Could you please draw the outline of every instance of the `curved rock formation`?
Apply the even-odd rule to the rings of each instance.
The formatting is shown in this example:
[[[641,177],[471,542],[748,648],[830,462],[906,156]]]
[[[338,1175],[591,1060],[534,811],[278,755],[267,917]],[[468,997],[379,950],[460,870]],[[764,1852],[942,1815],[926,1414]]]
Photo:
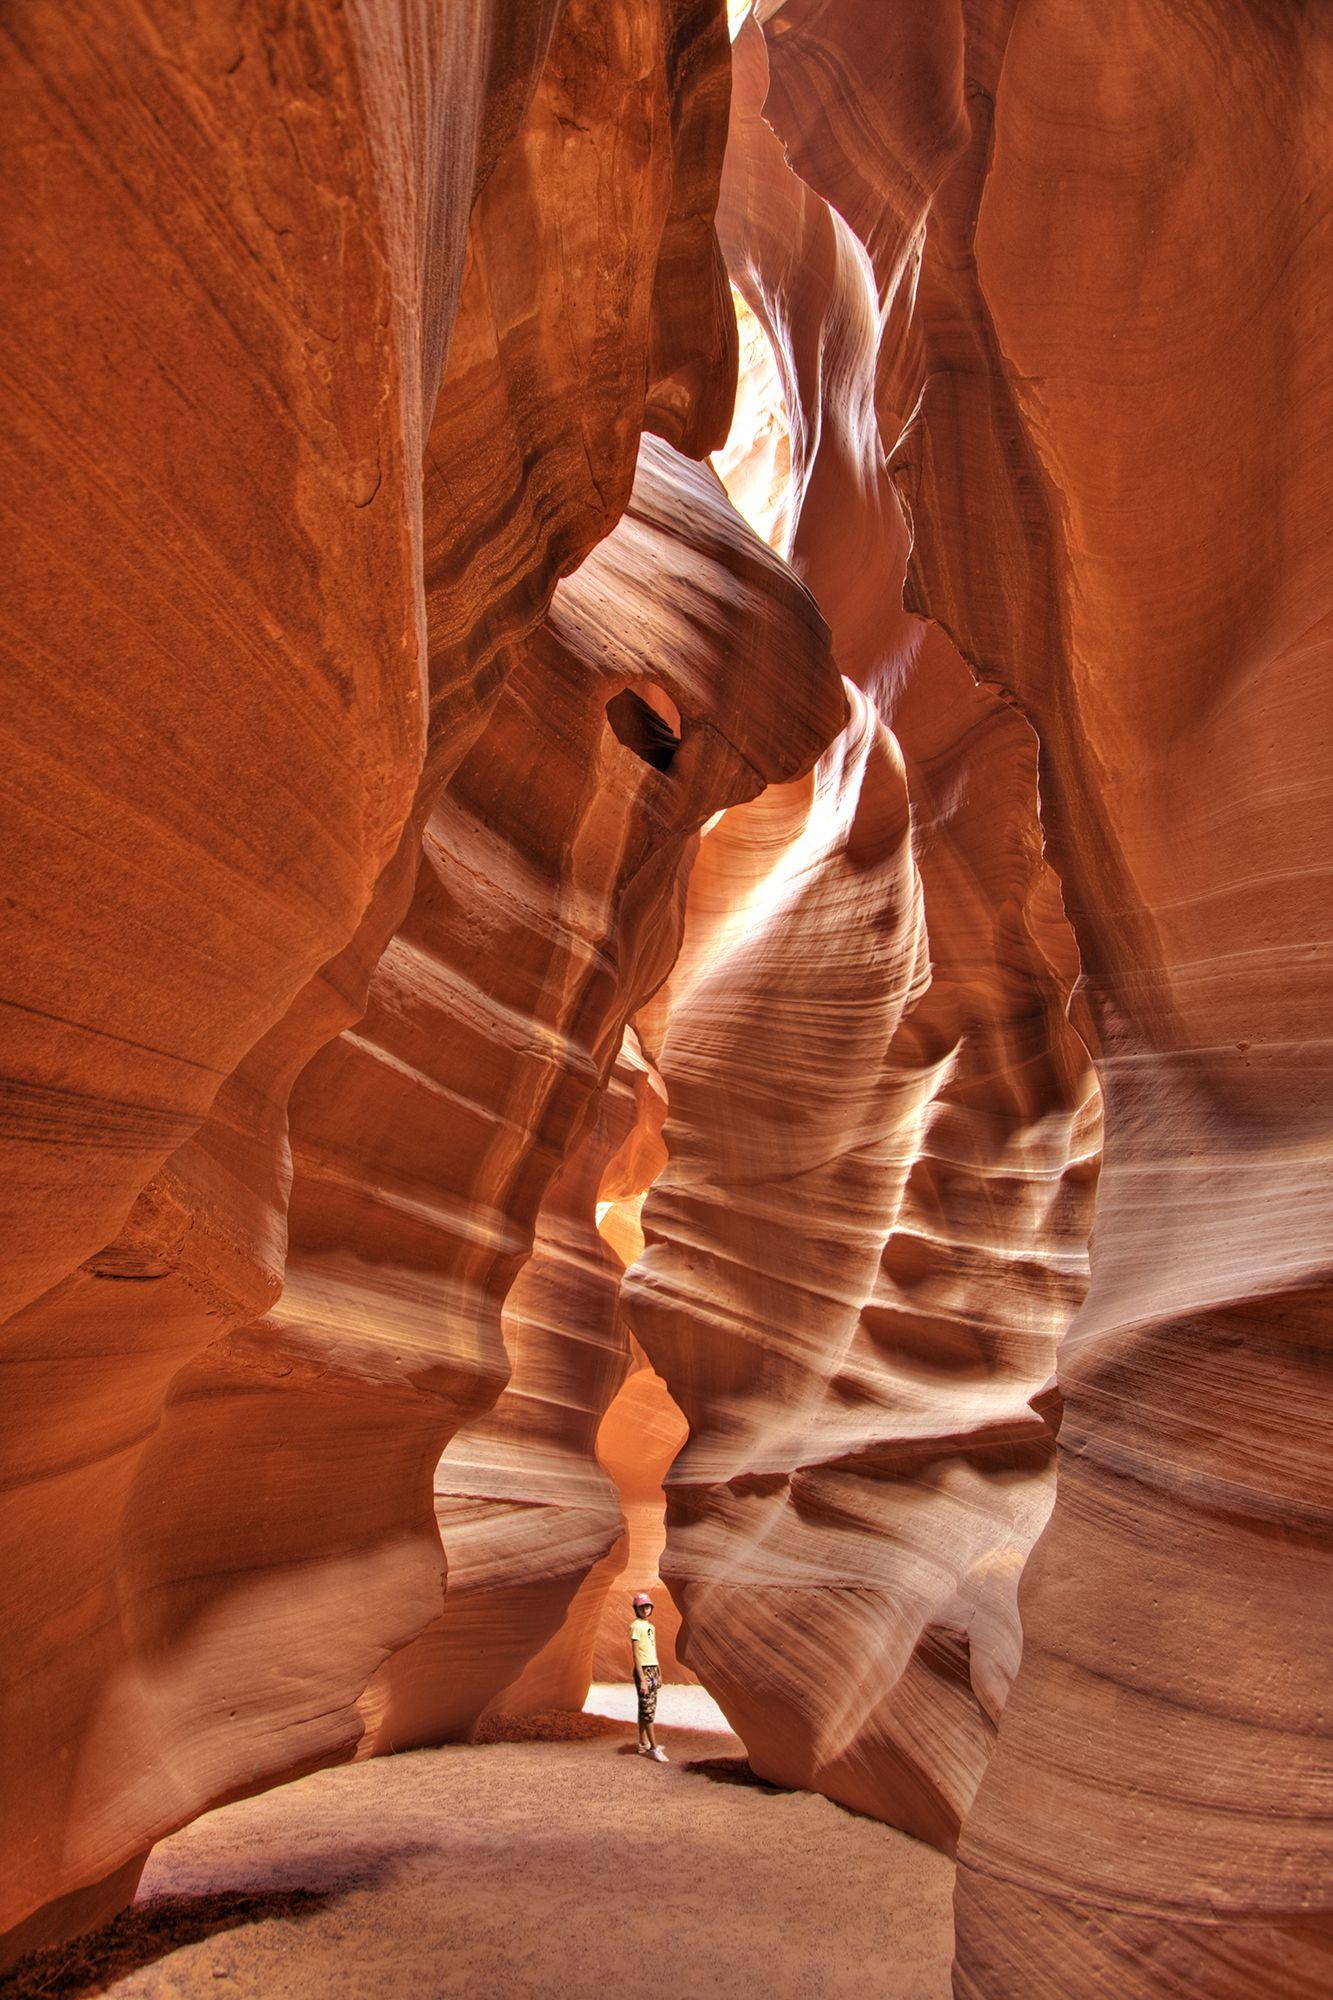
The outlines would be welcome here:
[[[688,1422],[637,1342],[631,1338],[631,1368],[603,1420],[597,1435],[597,1457],[615,1483],[624,1517],[624,1540],[619,1551],[618,1586],[605,1593],[588,1658],[588,1678],[599,1682],[625,1680],[632,1670],[627,1628],[632,1594],[642,1589],[653,1596],[657,1652],[664,1683],[693,1682],[697,1677],[680,1656],[680,1613],[660,1571],[666,1536],[664,1479],[688,1438]]]
[[[908,595],[1034,723],[1040,743],[1043,819],[1083,958],[1108,1117],[1091,1292],[1060,1359],[1063,1417],[1057,1507],[1023,1582],[1024,1655],[998,1748],[961,1846],[956,1987],[960,1997],[1315,1993],[1328,1978],[1327,1764],[1317,1750],[1326,1669],[1310,1646],[1310,1607],[1327,1595],[1326,1372],[1330,1216],[1322,1185],[1333,1110],[1325,1019],[1330,809],[1327,667],[1331,585],[1320,542],[1328,501],[1328,368],[1318,320],[1329,282],[1328,119],[1333,27],[1324,11],[1223,2],[1201,14],[1138,0],[1104,21],[1068,0],[973,0],[930,17],[894,10],[902,37],[889,52],[882,19],[843,0],[789,0],[773,21],[773,118],[800,168],[866,241],[902,337],[899,472],[915,532]]]
[[[430,1397],[323,1278],[319,1169],[339,1152],[314,1078],[297,1100],[293,1278],[278,1315],[292,1169],[284,1108],[295,1077],[366,1005],[369,977],[410,901],[424,827],[442,785],[476,742],[552,586],[612,524],[627,498],[644,421],[696,452],[719,438],[735,334],[710,221],[728,96],[725,38],[712,6],[672,0],[611,21],[589,0],[547,10],[496,5],[428,26],[411,11],[367,0],[298,33],[244,8],[224,32],[202,9],[161,30],[122,15],[22,6],[7,19],[15,140],[7,157],[46,206],[6,205],[23,234],[12,302],[25,371],[11,483],[32,496],[17,576],[33,621],[9,717],[17,891],[6,911],[14,1116],[6,1126],[9,1302],[24,1307],[5,1329],[6,1725],[11,1828],[2,1915],[10,1952],[116,1907],[154,1837],[210,1803],[352,1750],[366,1675],[439,1606],[440,1554],[428,1517],[428,1464],[460,1410],[497,1392],[505,1366],[496,1334],[472,1380]],[[539,1145],[532,1197],[559,1162],[559,1125]],[[96,252],[75,255],[65,218],[87,218]],[[77,483],[52,458],[71,436],[82,440]],[[540,699],[530,695],[521,725],[540,741]],[[440,1387],[415,1316],[418,1367]],[[326,1508],[339,1476],[350,1506]]]
[[[0,1956],[70,1933],[125,1901],[152,1840],[210,1806],[335,1759],[469,1733],[488,1712],[580,1700],[592,1670],[622,1670],[618,1569],[656,1561],[658,1470],[674,1448],[664,1569],[684,1613],[680,1647],[744,1734],[755,1767],[959,1848],[957,2000],[1255,2000],[1323,1992],[1330,1960],[1325,1667],[1315,1625],[1328,1583],[1329,933],[1329,169],[1333,16],[1299,2],[758,0],[729,60],[722,0],[346,0],[342,7],[10,1],[0,36],[9,544],[0,940],[0,1843]],[[1089,1292],[1080,1309],[1102,1092],[1108,1124]]]
[[[345,1138],[310,1147],[318,1184],[318,1251],[312,1225],[293,1249],[282,1314],[312,1278],[323,1310],[367,1327],[384,1347],[400,1352],[416,1314],[431,1315],[430,1366],[446,1371],[427,1435],[436,1456],[455,1425],[493,1399],[508,1372],[499,1309],[531,1245],[541,1199],[591,1113],[631,1012],[661,984],[673,960],[697,830],[712,814],[811,763],[843,711],[822,625],[810,599],[733,512],[713,474],[646,440],[633,497],[622,522],[555,595],[548,618],[513,668],[487,729],[436,807],[413,912],[376,974],[365,1024],[322,1061],[345,1066],[335,1084],[310,1068],[294,1110],[303,1132],[320,1110]],[[627,1361],[614,1284],[594,1213],[609,1155],[628,1134],[612,1107],[547,1203],[547,1248],[513,1300],[519,1371],[505,1406],[439,1468],[437,1509],[449,1555],[451,1522],[460,1542],[461,1589],[411,1655],[390,1659],[368,1694],[377,1743],[396,1746],[461,1733],[552,1631],[559,1609],[620,1529],[603,1500],[545,1520],[556,1540],[536,1532],[536,1510],[582,1447],[596,1494],[592,1433]],[[560,1467],[544,1469],[530,1403],[534,1381],[547,1383],[556,1435],[572,1423]],[[551,1609],[516,1623],[505,1605],[522,1571]],[[550,1236],[572,1227],[583,1252],[563,1271]],[[295,1225],[314,1173],[296,1181]]]
[[[1097,1103],[1084,1049],[1065,1016],[1078,961],[1041,846],[1033,733],[900,603],[908,536],[884,470],[875,411],[880,316],[867,257],[845,222],[793,172],[761,114],[768,79],[762,34],[742,29],[719,228],[734,280],[769,335],[776,379],[763,395],[764,353],[739,415],[762,444],[726,454],[733,491],[753,495],[828,615],[840,665],[862,685],[853,720],[806,790],[734,811],[709,838],[695,879],[684,961],[672,982],[661,1066],[670,1101],[668,1166],[644,1210],[650,1248],[625,1285],[628,1315],[690,1421],[691,1442],[672,1473],[667,1575],[685,1608],[688,1660],[722,1702],[765,1775],[819,1789],[952,1849],[984,1766],[1019,1654],[1016,1579],[1052,1504],[1050,1395],[1057,1340],[1080,1293],[1097,1143]],[[788,460],[787,512],[773,510],[774,471]]]
[[[638,1556],[633,1582],[652,1582],[664,1539],[662,1477],[683,1440],[684,1424],[626,1330],[618,1299],[624,1268],[643,1244],[632,1218],[664,1158],[659,1136],[665,1100],[629,1029],[609,1085],[596,1104],[593,1121],[547,1192],[537,1219],[534,1249],[505,1298],[502,1321],[511,1374],[496,1404],[460,1427],[435,1471],[435,1512],[449,1564],[444,1612],[413,1643],[388,1659],[360,1704],[368,1725],[357,1755],[466,1737],[488,1709],[508,1716],[540,1709],[582,1709],[592,1679],[626,1677],[624,1597],[610,1587]],[[659,1650],[668,1677],[691,1678],[673,1659],[674,1610],[664,1592],[658,1620]]]
[[[407,1647],[391,1656],[371,1682],[361,1704],[367,1727],[358,1755],[465,1737],[492,1702],[508,1711],[526,1704],[506,1692],[561,1628],[581,1585],[602,1568],[621,1537],[622,1517],[615,1490],[596,1462],[594,1442],[603,1412],[614,1397],[629,1360],[619,1305],[620,1262],[598,1232],[596,1214],[603,1187],[633,1135],[640,1108],[631,1076],[619,1062],[590,1127],[551,1183],[537,1216],[533,1252],[504,1298],[503,1333],[511,1371],[498,1402],[460,1427],[434,1471],[435,1513],[449,1563],[444,1611]],[[581,1708],[588,1689],[547,1661],[537,1672],[545,1705]]]

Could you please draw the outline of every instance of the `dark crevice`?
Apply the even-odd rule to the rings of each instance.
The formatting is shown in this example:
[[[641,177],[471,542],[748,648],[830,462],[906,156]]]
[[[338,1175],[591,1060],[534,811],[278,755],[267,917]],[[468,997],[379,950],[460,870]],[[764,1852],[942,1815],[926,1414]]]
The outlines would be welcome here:
[[[682,737],[662,715],[629,687],[608,700],[606,707],[607,720],[617,739],[643,761],[661,772],[670,770]]]

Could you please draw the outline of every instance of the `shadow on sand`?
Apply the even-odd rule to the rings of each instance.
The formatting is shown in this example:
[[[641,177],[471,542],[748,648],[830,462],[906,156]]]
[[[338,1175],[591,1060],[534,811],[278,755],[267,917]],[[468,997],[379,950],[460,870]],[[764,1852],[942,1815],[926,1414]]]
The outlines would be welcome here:
[[[770,1782],[755,1772],[744,1757],[715,1757],[690,1761],[683,1766],[686,1771],[704,1776],[714,1783],[748,1787],[773,1795],[787,1795],[795,1789]]]
[[[110,1984],[169,1955],[173,1951],[228,1931],[274,1919],[297,1923],[317,1914],[338,1898],[336,1893],[295,1889],[280,1891],[235,1891],[210,1894],[162,1896],[126,1911],[107,1926],[70,1944],[29,1955],[0,1977],[0,2000],[74,2000],[103,1993]]]

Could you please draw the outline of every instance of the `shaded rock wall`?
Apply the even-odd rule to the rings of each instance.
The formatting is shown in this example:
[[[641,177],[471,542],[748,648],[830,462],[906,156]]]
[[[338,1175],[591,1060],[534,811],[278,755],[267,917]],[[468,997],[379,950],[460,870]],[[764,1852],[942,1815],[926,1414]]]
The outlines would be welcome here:
[[[426,861],[412,915],[377,971],[365,1026],[341,1046],[350,1065],[371,1037],[390,1073],[358,1092],[349,1076],[319,1098],[357,1147],[352,1169],[326,1172],[320,1198],[329,1236],[309,1265],[325,1295],[345,1282],[357,1292],[344,1306],[394,1352],[410,1337],[412,1315],[429,1314],[431,1366],[454,1374],[440,1389],[455,1405],[448,1430],[437,1412],[428,1436],[437,1457],[454,1424],[492,1402],[509,1371],[499,1309],[531,1244],[547,1186],[546,1241],[511,1303],[516,1375],[503,1401],[441,1465],[435,1487],[446,1552],[458,1546],[461,1585],[411,1654],[390,1660],[366,1696],[376,1748],[461,1734],[552,1630],[562,1605],[620,1529],[592,1457],[593,1434],[627,1360],[615,1293],[620,1267],[596,1232],[595,1203],[628,1131],[613,1104],[581,1152],[570,1153],[615,1057],[629,1013],[661,984],[674,957],[695,835],[711,814],[810,763],[844,711],[815,605],[732,510],[714,474],[649,441],[622,522],[555,595],[548,618],[511,674],[487,730],[452,781],[428,829]],[[592,1504],[561,1506],[581,1450]],[[281,1311],[300,1293],[307,1261],[293,1254]],[[561,1456],[552,1466],[533,1404],[539,1394]],[[650,760],[661,710],[670,717],[658,761]]]
[[[385,2],[274,22],[246,7],[222,30],[204,8],[158,28],[119,13],[20,7],[8,17],[9,168],[40,196],[5,206],[19,239],[8,296],[23,377],[8,438],[13,489],[33,494],[22,540],[5,837],[17,867],[6,911],[6,1278],[4,1461],[6,1833],[8,1950],[75,1927],[124,1900],[150,1840],[211,1803],[353,1750],[366,1676],[439,1608],[442,1561],[429,1512],[429,1466],[459,1415],[497,1392],[506,1368],[497,1332],[479,1326],[463,1354],[433,1348],[411,1243],[429,1235],[406,1156],[384,1199],[354,1181],[384,1139],[363,1090],[382,1043],[365,1034],[328,1056],[341,1119],[313,1075],[286,1109],[295,1078],[367,1005],[371,974],[436,858],[484,813],[484,772],[434,821],[442,784],[466,766],[554,584],[613,523],[627,500],[644,421],[696,452],[724,429],[735,334],[711,225],[728,89],[725,34],[712,6],[478,8],[437,16]],[[474,1111],[505,1126],[505,1172],[531,1190],[500,1244],[482,1227],[472,1267],[519,1262],[525,1225],[574,1130],[568,1102],[536,1136],[548,1091]],[[422,1022],[411,917],[371,1006]],[[365,1201],[398,1232],[359,1250],[352,1226]]]
[[[908,536],[884,468],[874,406],[881,326],[870,263],[846,223],[793,172],[761,111],[769,79],[762,34],[742,29],[718,228],[733,276],[772,344],[741,391],[742,436],[723,457],[732,489],[781,540],[828,615],[840,666],[859,683],[849,727],[806,785],[731,813],[705,842],[661,1049],[670,1162],[644,1208],[648,1250],[625,1284],[628,1316],[690,1421],[691,1441],[672,1472],[667,1574],[685,1609],[687,1659],[719,1697],[765,1775],[818,1788],[952,1849],[984,1766],[1019,1655],[1016,1580],[1052,1503],[1052,1376],[1058,1339],[1081,1293],[1097,1144],[1097,1099],[1085,1052],[1065,1015],[1078,964],[1038,826],[1035,739],[1014,709],[981,688],[951,645],[901,609]],[[775,469],[791,468],[785,510],[774,508]]]
[[[1131,1],[1103,23],[1075,0],[766,0],[738,43],[731,138],[726,30],[713,0],[497,0],[141,13],[15,0],[5,18],[6,475],[14,503],[6,670],[0,1026],[2,1951],[71,1932],[126,1900],[151,1841],[211,1805],[334,1759],[468,1732],[488,1708],[575,1701],[605,1650],[607,1592],[627,1552],[619,1513],[666,1433],[631,1328],[690,1426],[671,1476],[667,1574],[685,1612],[681,1644],[766,1771],[960,1847],[958,1996],[1316,1993],[1327,1981],[1328,1765],[1318,1753],[1324,1669],[1310,1614],[1327,1593],[1328,714],[1328,16],[1295,0]],[[695,460],[725,433],[737,343],[714,215],[746,314],[745,416],[721,464],[768,551]],[[1109,1123],[1091,1289],[1050,1375],[1082,1287],[1100,1108],[1083,1047],[1093,1044]],[[647,1249],[616,1294],[639,1199]]]
[[[1326,1027],[1330,803],[1327,681],[1332,580],[1322,539],[1328,500],[1329,117],[1333,25],[1324,9],[1223,3],[1199,13],[1139,0],[1104,20],[1065,0],[870,13],[839,0],[791,0],[772,19],[773,119],[800,169],[867,243],[899,342],[880,397],[904,423],[894,464],[914,531],[908,595],[1037,729],[1044,824],[1082,956],[1108,1119],[1090,1293],[1063,1349],[1058,1502],[1023,1582],[1024,1659],[960,1854],[956,1991],[966,1997],[1314,1993],[1327,1980],[1328,1766],[1320,1741],[1326,1670],[1310,1647],[1309,1607],[1326,1596],[1329,1211],[1321,1189],[1333,1108]]]
[[[626,1340],[617,1305],[621,1265],[596,1230],[596,1205],[620,1142],[632,1132],[637,1106],[619,1066],[590,1126],[550,1185],[537,1217],[533,1251],[506,1296],[501,1324],[510,1373],[497,1402],[461,1425],[434,1472],[435,1514],[449,1564],[443,1612],[407,1647],[390,1657],[370,1684],[361,1704],[367,1726],[358,1755],[462,1738],[494,1701],[509,1712],[515,1705],[503,1693],[561,1626],[576,1591],[619,1542],[622,1518],[614,1489],[596,1464],[594,1441],[602,1412],[613,1397],[627,1365]],[[546,1704],[581,1708],[587,1687],[554,1688],[555,1672]]]

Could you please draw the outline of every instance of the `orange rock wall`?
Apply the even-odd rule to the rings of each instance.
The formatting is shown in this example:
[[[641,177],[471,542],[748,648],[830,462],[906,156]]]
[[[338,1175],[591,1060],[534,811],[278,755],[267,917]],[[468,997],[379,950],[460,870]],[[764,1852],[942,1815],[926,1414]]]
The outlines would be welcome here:
[[[548,618],[512,671],[486,730],[436,806],[413,910],[377,971],[365,1024],[322,1060],[348,1066],[335,1087],[312,1065],[293,1111],[334,1120],[348,1152],[311,1148],[321,1173],[311,1227],[294,1247],[281,1314],[312,1285],[312,1310],[365,1327],[391,1353],[420,1341],[453,1417],[445,1429],[438,1406],[425,1438],[437,1456],[460,1419],[478,1418],[436,1473],[436,1516],[460,1572],[440,1615],[409,1652],[388,1661],[365,1697],[372,1749],[460,1735],[550,1634],[568,1597],[619,1532],[619,1513],[591,1455],[595,1428],[628,1360],[615,1291],[621,1266],[597,1234],[595,1204],[629,1130],[612,1104],[582,1150],[573,1151],[633,1010],[661,984],[674,958],[695,836],[708,817],[812,761],[844,710],[814,603],[734,513],[714,475],[650,440],[625,518],[555,595]],[[653,712],[636,687],[679,718],[680,743],[660,770],[608,727],[608,709],[629,691],[643,719]],[[541,1228],[545,1238],[512,1297],[509,1354],[501,1338],[501,1305]],[[516,1373],[499,1408],[482,1415],[504,1384],[512,1355]],[[298,1177],[293,1222],[306,1195]]]
[[[1067,0],[871,12],[842,0],[791,0],[772,18],[773,120],[805,178],[833,201],[869,248],[897,342],[879,394],[903,426],[893,465],[914,532],[907,596],[1030,721],[1039,737],[1043,822],[1081,953],[1108,1123],[1089,1294],[1059,1361],[1064,1410],[1055,1512],[1022,1583],[1023,1658],[994,1757],[961,1841],[955,1993],[963,1997],[1315,1994],[1328,1980],[1328,1762],[1319,1746],[1326,1674],[1310,1611],[1328,1595],[1328,1215],[1323,1183],[1333,1110],[1326,1027],[1330,789],[1328,670],[1333,582],[1322,541],[1328,505],[1329,116],[1333,23],[1325,10],[1222,3],[1202,12],[1138,0],[1103,17]]]
[[[615,1585],[606,1595],[589,1662],[589,1678],[601,1682],[627,1680],[633,1669],[628,1630],[634,1593],[645,1591],[652,1597],[658,1659],[665,1683],[691,1682],[697,1678],[680,1655],[680,1610],[660,1573],[666,1541],[666,1501],[663,1482],[688,1438],[687,1420],[637,1342],[631,1339],[631,1369],[604,1418],[597,1435],[597,1456],[615,1482],[624,1518],[623,1565]]]
[[[665,1574],[683,1614],[681,1654],[725,1705],[758,1767],[959,1849],[957,2000],[1263,2000],[1327,1985],[1328,1778],[1317,1610],[1327,1596],[1329,640],[1327,311],[1333,19],[1298,0],[1129,1],[1103,15],[1076,0],[760,0],[729,61],[721,0],[350,0],[341,9],[12,3],[0,53],[9,536],[0,840],[0,1574],[0,1960],[103,1918],[129,1898],[151,1842],[210,1806],[336,1759],[466,1734],[488,1711],[574,1702],[614,1655],[671,1452]],[[741,409],[718,478],[737,359],[727,270],[745,309]],[[1090,1275],[1085,1254],[1104,1097],[1108,1133]]]
[[[734,280],[771,341],[770,409],[762,410],[765,355],[741,395],[742,438],[723,457],[733,491],[781,541],[828,616],[839,664],[858,683],[851,722],[807,785],[733,811],[705,840],[661,1047],[670,1160],[643,1211],[649,1249],[625,1286],[628,1316],[690,1422],[690,1442],[671,1473],[667,1575],[685,1610],[685,1657],[727,1708],[758,1769],[781,1782],[810,1785],[952,1849],[986,1761],[1019,1654],[1016,1581],[1053,1500],[1051,1378],[1059,1336],[1081,1294],[1098,1141],[1098,1096],[1067,1010],[1078,963],[1038,826],[1035,737],[1011,707],[981,688],[949,642],[901,609],[908,536],[884,469],[874,406],[881,332],[871,267],[847,224],[794,173],[761,113],[769,78],[762,34],[742,29],[718,227]],[[772,508],[773,467],[789,460],[787,511]]]
[[[370,1672],[439,1610],[443,1566],[429,1508],[429,1469],[453,1425],[503,1384],[497,1277],[520,1263],[542,1189],[577,1131],[577,1101],[532,1081],[544,1062],[516,1045],[509,1094],[459,1104],[462,1164],[519,1190],[512,1225],[478,1221],[453,1278],[462,1350],[433,1338],[431,1177],[402,1122],[403,1154],[375,1178],[430,1002],[439,859],[472,832],[487,863],[487,771],[469,760],[520,665],[530,676],[513,776],[540,759],[543,703],[524,642],[558,581],[612,525],[627,502],[643,423],[698,452],[724,431],[735,334],[711,222],[729,91],[724,27],[712,5],[481,7],[442,15],[365,0],[333,16],[187,10],[164,28],[118,10],[17,8],[6,21],[7,164],[25,193],[6,204],[18,386],[11,488],[31,493],[18,553],[5,845],[17,864],[5,912],[6,1274],[3,1544],[5,1549],[6,1951],[73,1929],[124,1901],[151,1840],[216,1801],[351,1752],[363,1729],[355,1704]],[[572,1061],[584,1098],[596,1081],[597,1035]],[[370,1004],[369,1031],[328,1046]]]

